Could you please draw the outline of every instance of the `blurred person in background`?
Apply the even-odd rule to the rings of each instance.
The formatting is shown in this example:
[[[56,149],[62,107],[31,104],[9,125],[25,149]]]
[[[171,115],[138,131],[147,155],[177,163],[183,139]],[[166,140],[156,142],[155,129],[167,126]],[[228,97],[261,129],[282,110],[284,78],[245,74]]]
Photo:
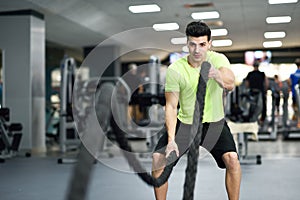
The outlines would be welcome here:
[[[296,66],[297,64],[297,70],[293,73],[290,76],[289,83],[291,87],[292,95],[292,106],[294,111],[293,120],[296,120],[297,122],[297,127],[300,127],[300,120],[299,115],[298,102],[299,104],[298,99],[299,97],[296,92],[295,87],[298,83],[299,85],[300,75],[300,58],[297,58],[295,61]]]
[[[264,122],[266,117],[267,106],[266,104],[267,90],[269,87],[269,82],[264,72],[259,71],[259,65],[260,63],[256,60],[254,63],[253,67],[254,67],[253,71],[249,72],[245,80],[246,87],[247,87],[253,90],[254,89],[258,90],[261,92],[262,96],[262,100],[263,106],[262,113],[260,118],[260,122],[261,126]]]

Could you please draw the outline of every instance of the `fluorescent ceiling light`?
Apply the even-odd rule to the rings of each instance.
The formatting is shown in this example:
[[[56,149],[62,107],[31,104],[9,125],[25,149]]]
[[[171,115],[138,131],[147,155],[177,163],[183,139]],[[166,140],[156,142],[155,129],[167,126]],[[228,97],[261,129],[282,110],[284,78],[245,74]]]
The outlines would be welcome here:
[[[268,3],[271,4],[281,4],[292,3],[296,3],[299,1],[297,0],[269,0]]]
[[[289,16],[280,16],[276,17],[268,17],[267,16],[266,21],[268,24],[279,23],[289,23],[291,21],[291,17]]]
[[[187,42],[187,38],[185,37],[181,37],[177,38],[172,38],[171,41],[172,44],[186,44]]]
[[[164,31],[173,30],[177,30],[179,29],[179,25],[176,23],[162,23],[160,24],[155,24],[153,25],[153,29],[157,31]]]
[[[191,14],[191,16],[192,18],[197,20],[204,19],[212,19],[219,18],[220,16],[219,12],[215,11],[212,11],[208,12],[196,12]]]
[[[284,38],[286,35],[287,34],[283,31],[280,31],[276,32],[266,32],[264,33],[264,37],[268,39],[277,38]]]
[[[161,10],[159,6],[156,4],[150,4],[148,5],[143,5],[129,6],[129,8],[128,8],[130,12],[135,13],[142,13],[155,12],[159,12]]]
[[[269,41],[267,42],[263,42],[263,46],[266,48],[275,47],[281,47],[282,46],[282,42],[280,41]]]
[[[212,41],[212,45],[215,47],[230,46],[232,45],[232,40],[228,39],[223,39],[225,40],[214,40]]]
[[[227,29],[211,29],[211,35],[214,36],[224,36],[228,34],[228,33]]]

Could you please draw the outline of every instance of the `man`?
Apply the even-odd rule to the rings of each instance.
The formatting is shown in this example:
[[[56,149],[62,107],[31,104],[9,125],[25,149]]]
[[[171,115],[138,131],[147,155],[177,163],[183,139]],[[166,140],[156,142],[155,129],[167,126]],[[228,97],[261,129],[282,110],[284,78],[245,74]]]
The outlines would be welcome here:
[[[234,87],[234,75],[230,69],[230,64],[227,58],[222,54],[209,50],[211,46],[211,33],[210,29],[205,23],[196,21],[188,24],[186,28],[187,44],[189,51],[189,55],[178,60],[169,66],[167,71],[165,89],[166,104],[165,108],[166,126],[167,132],[160,138],[153,154],[152,173],[154,177],[159,177],[163,170],[165,165],[165,159],[172,151],[176,152],[177,156],[182,156],[188,149],[191,142],[191,138],[189,138],[193,117],[199,73],[202,62],[207,61],[213,66],[209,70],[203,118],[203,129],[202,146],[206,148],[213,156],[220,168],[226,168],[226,187],[229,200],[238,200],[239,196],[241,176],[241,171],[234,141],[230,131],[224,119],[223,96],[223,90],[232,90]],[[156,200],[165,200],[167,195],[168,183],[166,183],[158,188],[154,188]],[[177,114],[177,104],[181,105]]]
[[[274,75],[274,89],[275,95],[274,93],[275,103],[275,111],[277,112],[277,116],[279,116],[280,112],[280,99],[281,101],[280,91],[282,87],[282,83],[279,79],[278,75]]]
[[[299,115],[298,111],[299,112],[297,103],[297,99],[298,97],[295,89],[295,85],[298,84],[299,84],[300,78],[300,58],[297,58],[295,61],[296,66],[297,64],[297,69],[294,73],[290,75],[289,83],[291,87],[292,95],[292,106],[294,111],[293,120],[296,120],[297,122],[297,127],[300,128],[300,122]]]
[[[246,83],[246,87],[253,89],[256,89],[260,91],[262,95],[262,101],[263,105],[262,112],[260,120],[260,124],[263,124],[265,120],[266,116],[267,106],[266,100],[267,102],[267,90],[269,87],[269,82],[264,72],[259,71],[259,62],[257,61],[256,60],[254,64],[253,68],[254,67],[253,71],[249,72],[246,78],[245,77]]]

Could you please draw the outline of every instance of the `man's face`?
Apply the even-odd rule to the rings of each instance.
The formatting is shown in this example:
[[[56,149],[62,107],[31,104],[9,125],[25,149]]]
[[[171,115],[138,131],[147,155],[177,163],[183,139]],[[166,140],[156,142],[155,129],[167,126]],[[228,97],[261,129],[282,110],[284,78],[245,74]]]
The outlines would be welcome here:
[[[211,41],[208,41],[208,37],[206,36],[195,37],[189,36],[187,42],[187,46],[189,50],[191,62],[202,62],[206,58],[206,54],[209,49],[211,45]]]

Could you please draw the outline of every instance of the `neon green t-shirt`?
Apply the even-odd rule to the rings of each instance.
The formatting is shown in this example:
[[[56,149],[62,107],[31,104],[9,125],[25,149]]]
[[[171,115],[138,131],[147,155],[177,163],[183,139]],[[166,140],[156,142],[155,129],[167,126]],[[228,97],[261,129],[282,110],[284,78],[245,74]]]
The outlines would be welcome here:
[[[193,120],[194,109],[196,98],[197,87],[199,78],[199,72],[200,68],[194,68],[189,65],[187,60],[187,56],[179,59],[168,67],[166,77],[165,92],[179,92],[179,102],[180,106],[177,118],[182,122],[188,124],[192,124]],[[221,120],[224,116],[223,100],[222,96],[223,94],[223,90],[214,79],[209,79],[207,83],[205,102],[203,117],[203,122],[215,122]],[[206,60],[215,68],[225,67],[230,68],[230,64],[226,56],[220,53],[212,51],[208,51]]]

